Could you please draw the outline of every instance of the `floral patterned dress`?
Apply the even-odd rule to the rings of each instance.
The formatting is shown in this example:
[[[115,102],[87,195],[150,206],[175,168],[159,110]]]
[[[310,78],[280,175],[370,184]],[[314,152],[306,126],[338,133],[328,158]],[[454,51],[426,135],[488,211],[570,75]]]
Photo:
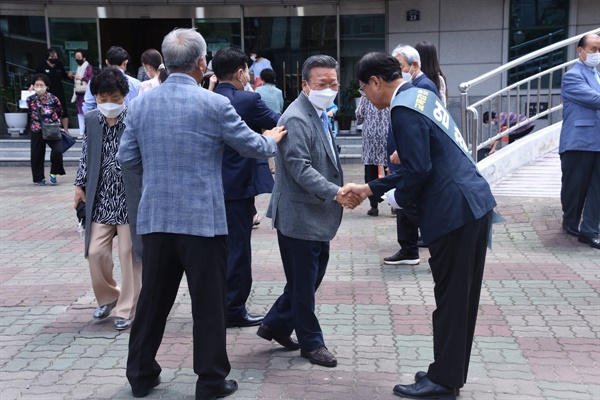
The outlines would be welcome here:
[[[387,155],[386,150],[388,133],[390,122],[390,116],[389,107],[379,111],[365,96],[362,96],[356,111],[357,124],[363,123],[362,132],[362,162],[366,165],[378,165],[387,166]]]

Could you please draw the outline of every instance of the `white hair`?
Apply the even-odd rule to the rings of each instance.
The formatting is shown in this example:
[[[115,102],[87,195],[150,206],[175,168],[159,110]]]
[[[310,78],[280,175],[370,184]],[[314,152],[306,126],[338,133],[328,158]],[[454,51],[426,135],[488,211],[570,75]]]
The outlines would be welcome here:
[[[421,68],[421,61],[420,56],[417,50],[411,46],[403,44],[399,44],[392,52],[392,56],[395,57],[400,54],[404,57],[405,61],[410,65],[417,61],[418,68]]]
[[[165,36],[161,47],[165,65],[169,72],[186,72],[193,71],[196,67],[200,58],[205,56],[207,47],[204,39],[201,34],[192,28],[187,29],[183,28],[176,28]]]

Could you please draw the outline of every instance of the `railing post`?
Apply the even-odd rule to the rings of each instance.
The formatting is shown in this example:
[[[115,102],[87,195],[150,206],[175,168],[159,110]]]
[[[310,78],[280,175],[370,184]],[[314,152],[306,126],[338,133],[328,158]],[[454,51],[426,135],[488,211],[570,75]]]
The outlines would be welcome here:
[[[463,136],[467,142],[471,138],[472,154],[473,159],[477,162],[477,139],[476,135],[472,135],[471,132],[470,126],[468,123],[468,114],[467,110],[468,104],[468,94],[469,84],[461,84],[459,87],[460,92],[461,108],[461,132]]]

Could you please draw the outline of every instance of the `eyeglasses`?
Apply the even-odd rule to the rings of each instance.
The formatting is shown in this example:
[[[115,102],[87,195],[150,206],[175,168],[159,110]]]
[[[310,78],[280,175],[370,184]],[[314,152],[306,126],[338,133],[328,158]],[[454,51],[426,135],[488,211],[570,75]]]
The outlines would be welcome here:
[[[364,87],[368,84],[364,83],[358,88],[358,92],[359,92],[361,96],[366,96],[365,92],[364,91]]]
[[[310,84],[312,84],[318,88],[318,90],[323,90],[327,88],[329,88],[335,91],[337,91],[339,88],[339,83],[335,82],[337,83],[328,84],[319,82],[314,82],[306,81]]]

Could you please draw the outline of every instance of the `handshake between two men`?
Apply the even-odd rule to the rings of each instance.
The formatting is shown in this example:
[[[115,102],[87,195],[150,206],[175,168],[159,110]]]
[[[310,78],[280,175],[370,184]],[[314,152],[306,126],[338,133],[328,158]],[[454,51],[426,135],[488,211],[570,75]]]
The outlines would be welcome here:
[[[353,209],[364,201],[365,199],[373,194],[368,184],[361,184],[349,183],[341,187],[336,196],[335,200],[341,205],[345,208]]]

